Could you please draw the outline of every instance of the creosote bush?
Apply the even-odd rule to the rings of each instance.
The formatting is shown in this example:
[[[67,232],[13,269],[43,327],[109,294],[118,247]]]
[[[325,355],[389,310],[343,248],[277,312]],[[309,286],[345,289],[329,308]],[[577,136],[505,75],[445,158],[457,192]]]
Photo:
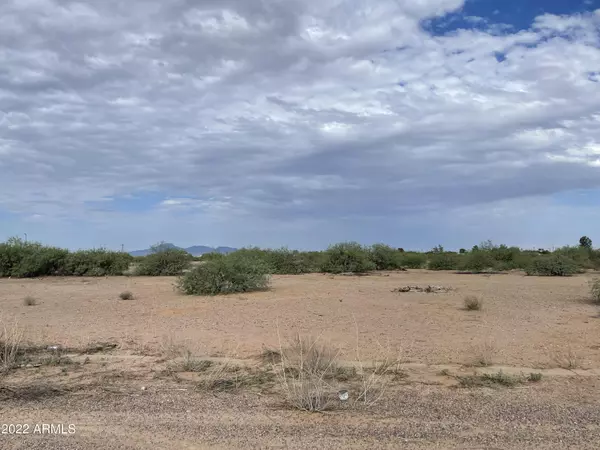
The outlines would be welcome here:
[[[370,259],[370,251],[358,243],[354,242],[347,242],[345,243],[339,243],[331,246],[325,251],[324,260],[321,268],[323,272],[330,273],[363,273],[375,270],[377,265]]]
[[[197,266],[183,276],[179,278],[177,285],[180,291],[188,295],[215,295],[248,292],[266,290],[269,284],[270,267],[260,258],[230,254],[223,258],[210,261]]]
[[[23,278],[47,276],[92,276],[121,275],[129,268],[129,264],[133,259],[129,254],[98,249],[74,252],[54,247],[46,246],[36,242],[26,242],[18,238],[11,238],[0,244],[0,277],[12,277]]]
[[[387,245],[380,243],[373,245],[370,249],[370,259],[375,265],[375,270],[394,270],[402,268],[402,253]]]
[[[529,267],[526,268],[527,275],[546,276],[571,276],[581,270],[574,262],[573,260],[565,256],[557,254],[547,256],[539,257],[533,260]]]
[[[400,255],[400,266],[404,268],[411,269],[422,269],[427,263],[427,256],[424,254],[412,252],[405,252]]]
[[[152,252],[143,259],[138,265],[135,270],[135,274],[139,276],[170,276],[181,275],[185,270],[189,268],[193,258],[191,254],[182,249],[167,247],[159,244],[152,247]]]
[[[129,265],[133,261],[133,257],[126,253],[108,251],[103,249],[94,249],[90,250],[82,250],[71,253],[66,257],[65,266],[65,274],[77,276],[112,276],[121,275],[129,269]]]
[[[458,255],[452,253],[446,252],[440,253],[434,253],[430,255],[428,267],[431,270],[455,270],[459,268],[459,259]]]

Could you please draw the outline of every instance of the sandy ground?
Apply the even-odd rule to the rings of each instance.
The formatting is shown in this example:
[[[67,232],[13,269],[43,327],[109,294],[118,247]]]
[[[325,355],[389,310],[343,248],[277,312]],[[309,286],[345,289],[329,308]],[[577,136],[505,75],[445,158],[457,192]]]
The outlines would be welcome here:
[[[342,349],[348,358],[354,358],[357,343],[363,358],[377,358],[383,352],[395,352],[412,361],[434,364],[451,363],[468,363],[477,349],[491,342],[495,349],[494,361],[505,365],[544,367],[559,353],[568,349],[581,354],[583,366],[600,367],[600,322],[597,318],[600,309],[588,302],[590,275],[567,278],[542,278],[517,275],[461,275],[420,271],[361,277],[317,275],[274,277],[271,290],[267,292],[221,297],[187,297],[174,292],[173,278],[133,278],[0,280],[0,311],[5,318],[16,317],[30,340],[74,346],[91,341],[134,341],[149,345],[161,345],[168,341],[184,343],[198,354],[231,354],[247,356],[260,352],[263,346],[279,346],[278,331],[283,341],[295,333],[316,335]],[[451,288],[451,292],[439,294],[391,292],[400,286],[429,284]],[[484,300],[484,309],[479,312],[463,311],[463,297],[473,293]],[[25,307],[22,300],[27,294],[36,297],[38,306]],[[134,292],[135,301],[118,300],[119,293],[126,290]]]
[[[76,432],[69,436],[0,434],[0,448],[108,449],[303,448],[455,448],[467,449],[600,448],[600,309],[588,301],[590,274],[568,278],[535,278],[515,274],[490,276],[413,271],[361,277],[317,275],[274,277],[271,291],[224,297],[184,297],[173,290],[173,278],[136,278],[0,280],[0,314],[8,323],[15,317],[31,342],[80,348],[94,342],[114,342],[120,346],[93,355],[69,354],[76,364],[52,367],[23,367],[0,379],[0,423],[55,424],[75,424]],[[345,364],[356,364],[356,348],[362,362],[393,356],[401,359],[403,379],[388,385],[380,401],[371,407],[340,408],[323,414],[312,414],[287,408],[274,390],[243,389],[233,392],[209,392],[197,390],[197,374],[168,372],[172,350],[186,348],[198,358],[233,361],[240,365],[256,365],[256,357],[265,347],[276,348],[295,333],[318,336],[340,350]],[[500,371],[510,374],[543,373],[543,381],[511,387],[460,388],[456,380],[468,374]],[[447,293],[400,293],[391,291],[402,286],[431,284],[451,288]],[[483,311],[464,311],[463,297],[473,293],[484,300]],[[493,367],[472,367],[483,352],[492,360]],[[121,301],[117,295],[126,289],[134,292],[135,300]],[[26,294],[37,298],[37,306],[23,305]]]

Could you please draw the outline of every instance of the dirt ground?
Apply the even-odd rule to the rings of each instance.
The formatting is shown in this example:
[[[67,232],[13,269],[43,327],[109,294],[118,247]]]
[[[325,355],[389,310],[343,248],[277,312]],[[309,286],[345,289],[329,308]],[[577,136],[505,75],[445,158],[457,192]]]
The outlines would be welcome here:
[[[29,344],[63,347],[70,364],[27,364],[0,379],[0,423],[50,423],[75,424],[76,433],[62,436],[0,434],[0,448],[90,449],[95,448],[358,448],[557,448],[600,448],[600,308],[589,301],[589,274],[567,278],[526,277],[521,274],[475,275],[417,271],[361,276],[306,275],[273,277],[271,291],[223,297],[186,297],[173,290],[174,278],[68,278],[0,281],[0,315],[7,324],[16,319]],[[181,360],[182,349],[199,360],[235,362],[239,366],[258,367],[257,358],[266,348],[277,349],[296,334],[314,336],[340,352],[340,363],[348,366],[395,358],[401,363],[402,378],[389,384],[377,404],[314,414],[287,408],[274,389],[240,389],[233,392],[207,392],[196,388],[199,374],[168,370],[173,360]],[[511,386],[460,387],[461,378],[499,373],[517,376],[540,373],[542,381]],[[442,286],[449,291],[436,293],[393,291],[404,286]],[[466,311],[462,305],[465,295],[476,295],[484,301],[482,311]],[[113,344],[89,353],[67,349],[89,348],[99,342]],[[119,300],[119,292],[133,291],[134,300]],[[36,306],[25,306],[24,296],[35,297]]]

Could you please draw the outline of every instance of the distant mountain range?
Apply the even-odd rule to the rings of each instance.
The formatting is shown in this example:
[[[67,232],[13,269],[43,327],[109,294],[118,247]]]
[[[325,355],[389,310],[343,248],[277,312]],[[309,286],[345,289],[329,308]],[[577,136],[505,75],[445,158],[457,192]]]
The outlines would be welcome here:
[[[225,254],[233,252],[237,250],[236,248],[226,247],[218,247],[214,248],[206,246],[193,246],[186,248],[182,248],[175,245],[171,243],[166,243],[161,245],[165,248],[171,248],[182,249],[194,256],[200,256],[207,253],[213,253],[213,252]],[[143,250],[137,250],[128,253],[133,256],[145,256],[151,253],[151,249],[145,249]]]

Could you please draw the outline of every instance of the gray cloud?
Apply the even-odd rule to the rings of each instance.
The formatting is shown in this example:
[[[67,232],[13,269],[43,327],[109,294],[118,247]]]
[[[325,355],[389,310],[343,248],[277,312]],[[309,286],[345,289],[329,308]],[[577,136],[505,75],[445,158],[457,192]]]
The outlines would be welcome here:
[[[219,221],[244,220],[305,223],[357,217],[378,218],[425,214],[429,211],[476,207],[600,185],[600,89],[592,74],[600,72],[600,12],[569,17],[539,16],[530,30],[509,34],[465,29],[445,36],[431,36],[419,26],[422,20],[461,8],[462,0],[381,1],[374,4],[365,0],[255,1],[147,1],[61,2],[49,0],[6,0],[0,6],[0,209],[26,217],[79,220],[101,225],[111,210],[111,200],[154,191],[172,202],[157,200],[146,214],[169,223],[187,212],[190,218]],[[102,214],[94,212],[93,202],[103,202]],[[494,52],[505,55],[500,63]]]

